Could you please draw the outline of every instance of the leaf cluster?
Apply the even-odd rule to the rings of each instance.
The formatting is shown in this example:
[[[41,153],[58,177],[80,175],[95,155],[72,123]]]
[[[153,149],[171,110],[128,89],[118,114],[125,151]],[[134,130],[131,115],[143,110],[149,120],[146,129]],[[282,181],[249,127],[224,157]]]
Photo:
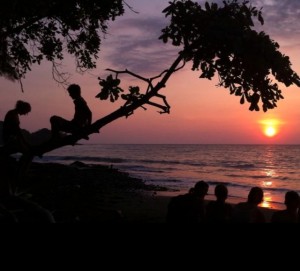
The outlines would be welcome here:
[[[128,94],[124,94],[121,96],[124,101],[125,99],[126,103],[127,104],[131,104],[135,102],[144,97],[144,94],[140,93],[140,87],[136,86],[135,87],[131,86],[129,88],[129,92]]]
[[[175,46],[183,46],[181,54],[186,62],[193,61],[192,70],[201,70],[200,78],[212,79],[217,74],[219,78],[219,85],[230,90],[230,94],[242,97],[240,103],[250,102],[250,111],[259,110],[260,101],[264,111],[275,108],[278,100],[283,99],[282,92],[275,80],[288,86],[295,84],[300,87],[300,77],[292,70],[289,58],[279,51],[279,45],[263,32],[258,32],[253,29],[255,19],[262,24],[264,23],[262,11],[250,5],[248,0],[241,3],[237,0],[223,1],[223,6],[219,7],[216,3],[205,3],[204,7],[194,1],[186,0],[175,0],[163,11],[166,16],[171,18],[169,26],[163,29],[160,39],[165,43],[170,42]]]
[[[62,60],[64,52],[67,52],[75,57],[78,69],[91,69],[96,67],[96,63],[97,55],[100,49],[101,41],[101,33],[106,33],[108,20],[113,20],[124,13],[123,0],[66,0],[62,1],[58,0],[10,0],[1,6],[0,15],[0,76],[6,76],[12,79],[18,79],[22,78],[34,63],[40,64],[43,59],[54,62],[56,60]]]
[[[113,78],[113,77],[114,76],[110,75],[105,79],[98,78],[99,80],[99,84],[101,88],[101,92],[95,97],[98,98],[101,100],[105,100],[110,99],[111,102],[114,102],[118,100],[121,92],[124,92],[124,90],[120,87],[119,86],[121,82],[122,81],[117,78]]]
[[[137,85],[136,87],[130,86],[128,90],[127,94],[120,94],[124,92],[124,89],[120,88],[121,80],[116,77],[115,79],[113,76],[114,75],[110,75],[105,79],[98,78],[101,89],[99,93],[96,97],[97,98],[101,100],[106,100],[110,99],[111,103],[117,101],[120,97],[120,95],[122,99],[126,101],[125,105],[129,105],[137,101],[141,98],[143,98],[144,94],[140,93],[140,89]]]

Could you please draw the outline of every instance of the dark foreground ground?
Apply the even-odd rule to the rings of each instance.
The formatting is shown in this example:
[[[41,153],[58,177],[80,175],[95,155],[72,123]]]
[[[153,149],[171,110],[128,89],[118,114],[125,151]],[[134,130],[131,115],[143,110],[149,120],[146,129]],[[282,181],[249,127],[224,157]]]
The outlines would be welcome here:
[[[28,174],[20,189],[22,193],[22,197],[38,204],[51,212],[56,222],[61,223],[94,222],[122,223],[129,222],[164,222],[166,210],[167,201],[155,196],[157,191],[161,191],[166,189],[159,187],[146,185],[142,180],[130,177],[127,173],[120,172],[116,169],[99,165],[87,165],[80,162],[76,162],[69,166],[60,164],[46,163],[33,163]]]
[[[88,165],[80,162],[76,162],[70,165],[66,165],[50,163],[33,163],[27,175],[19,187],[18,199],[25,200],[25,205],[14,199],[11,201],[6,201],[0,200],[0,223],[8,220],[6,215],[4,221],[1,217],[1,206],[9,206],[8,221],[11,222],[10,213],[14,214],[18,218],[20,218],[18,222],[32,223],[41,222],[40,217],[44,223],[45,221],[43,213],[37,212],[34,206],[28,206],[27,211],[22,211],[28,202],[40,206],[53,218],[56,223],[104,223],[109,224],[114,223],[162,223],[166,222],[167,207],[171,197],[174,192],[168,191],[163,187],[146,185],[143,180],[130,177],[127,173],[121,172],[115,168],[99,165]],[[262,208],[268,222],[274,210]],[[2,166],[1,171],[7,171]]]

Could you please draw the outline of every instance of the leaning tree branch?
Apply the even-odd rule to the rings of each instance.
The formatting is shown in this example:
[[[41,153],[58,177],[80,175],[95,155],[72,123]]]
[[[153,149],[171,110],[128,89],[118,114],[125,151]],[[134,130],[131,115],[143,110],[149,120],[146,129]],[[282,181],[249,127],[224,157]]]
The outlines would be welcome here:
[[[98,120],[90,126],[90,130],[99,130],[103,127],[111,122],[115,121],[117,119],[125,116],[129,113],[134,111],[140,107],[146,104],[154,97],[157,96],[159,91],[163,88],[165,88],[167,82],[170,78],[173,73],[177,71],[180,64],[184,59],[184,53],[180,52],[178,57],[167,71],[162,74],[164,74],[161,80],[147,93],[140,99],[129,105],[125,107],[122,107],[108,115]],[[131,74],[135,77],[145,81],[149,83],[149,79],[144,78],[140,76],[128,71],[123,71],[121,72],[115,71],[119,73],[124,73]]]
[[[150,104],[150,105],[158,107],[162,109],[167,113],[171,107],[167,102],[166,97],[158,93],[162,88],[165,88],[167,82],[170,78],[173,73],[177,71],[180,64],[184,59],[183,53],[180,51],[179,55],[169,69],[161,74],[163,77],[156,85],[151,88],[149,92],[142,96],[138,99],[131,103],[126,105],[126,104],[110,114],[100,119],[99,119],[89,126],[88,126],[81,130],[80,134],[67,136],[58,142],[46,142],[42,145],[35,148],[32,152],[34,156],[41,156],[46,153],[67,145],[75,145],[78,140],[82,139],[87,136],[95,133],[99,133],[100,129],[110,123],[120,118],[125,117],[132,115],[135,110],[139,108],[144,108],[144,105]],[[143,77],[131,72],[127,70],[123,71],[116,71],[109,69],[108,70],[117,74],[122,74],[126,73],[146,82],[149,84],[152,84],[152,80]],[[163,99],[165,106],[154,103],[150,101],[153,97],[157,97]]]
[[[158,76],[148,79],[141,76],[126,69],[125,71],[117,71],[112,69],[108,69],[106,70],[116,74],[116,78],[118,78],[119,74],[128,74],[132,76],[148,83],[148,88],[147,86],[146,94],[147,94],[154,88],[153,83],[154,80],[164,76],[162,75],[168,72],[168,70],[165,71]],[[144,103],[158,108],[164,111],[158,112],[162,114],[166,113],[170,113],[170,108],[171,108],[167,101],[165,96],[158,94],[157,94],[152,97],[157,97],[163,100],[164,104],[165,105],[163,105],[149,101],[147,101]],[[125,102],[124,106],[125,107],[138,101],[138,97],[135,97]],[[133,111],[127,114],[126,117],[128,117],[133,114]],[[146,108],[142,106],[139,107],[141,107],[146,110]]]

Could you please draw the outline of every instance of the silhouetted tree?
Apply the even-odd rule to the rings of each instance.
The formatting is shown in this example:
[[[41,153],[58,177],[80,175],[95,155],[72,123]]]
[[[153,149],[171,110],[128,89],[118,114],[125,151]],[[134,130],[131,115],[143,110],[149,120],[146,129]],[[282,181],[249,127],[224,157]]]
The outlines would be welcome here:
[[[200,71],[200,78],[212,79],[217,73],[219,80],[219,85],[230,90],[231,95],[241,96],[240,103],[244,105],[247,101],[250,105],[249,110],[259,112],[261,103],[264,111],[277,107],[277,102],[284,97],[277,83],[282,83],[288,87],[293,84],[300,86],[300,77],[292,70],[289,57],[282,54],[279,50],[279,44],[272,40],[266,33],[254,31],[254,18],[262,24],[264,23],[261,11],[254,7],[247,1],[240,3],[236,0],[222,2],[224,6],[220,7],[215,3],[205,3],[204,7],[191,0],[175,0],[163,11],[170,20],[170,24],[162,30],[161,40],[165,43],[170,42],[181,49],[177,58],[168,70],[153,78],[145,78],[128,70],[122,71],[109,70],[114,73],[105,79],[100,79],[101,92],[96,97],[103,100],[117,101],[120,97],[125,101],[124,106],[111,114],[95,122],[92,126],[92,130],[97,130],[118,118],[131,115],[135,109],[146,105],[150,105],[159,108],[161,113],[170,113],[170,107],[165,96],[160,95],[159,91],[164,88],[171,75],[184,67],[187,62],[192,62],[192,71]],[[126,93],[120,86],[121,82],[119,76],[125,73],[148,83],[147,89],[142,93],[139,87],[130,87]],[[152,98],[161,98],[161,103],[150,102]]]
[[[63,72],[59,71],[59,66],[60,62],[64,57],[64,52],[67,52],[76,58],[77,68],[82,69],[90,69],[96,67],[95,61],[99,52],[101,43],[101,33],[106,33],[108,20],[113,20],[124,13],[123,0],[103,0],[99,1],[91,0],[21,0],[11,0],[1,4],[0,15],[0,76],[4,76],[13,80],[20,80],[30,69],[32,64],[40,64],[43,59],[51,61],[53,65],[53,75],[56,80],[62,80],[66,79]]]
[[[86,135],[97,132],[104,126],[122,117],[129,117],[138,108],[145,108],[150,105],[160,109],[160,113],[170,113],[170,108],[167,98],[159,93],[161,89],[166,87],[167,82],[173,74],[184,67],[189,62],[193,63],[192,70],[200,72],[200,78],[212,79],[217,74],[219,79],[219,85],[228,89],[232,95],[240,96],[241,105],[247,102],[251,105],[248,109],[259,111],[261,104],[264,111],[275,108],[279,100],[283,98],[278,82],[288,86],[295,84],[300,87],[300,77],[292,70],[289,57],[282,54],[279,50],[279,44],[274,41],[265,33],[254,30],[254,19],[263,24],[262,12],[247,1],[241,3],[236,0],[222,2],[224,6],[219,6],[215,3],[207,3],[203,6],[191,0],[173,0],[163,12],[170,20],[170,24],[162,30],[162,34],[160,38],[164,43],[171,42],[173,46],[179,47],[179,54],[170,67],[154,78],[146,78],[127,70],[122,71],[108,70],[112,72],[106,79],[98,78],[101,89],[97,98],[114,102],[120,98],[124,100],[123,106],[110,114],[96,121],[82,132]],[[73,6],[74,12],[66,11],[64,4],[54,1],[46,1],[62,7],[61,12],[52,17],[50,10],[46,9],[47,16],[42,16],[50,20],[40,21],[37,17],[32,25],[32,32],[22,32],[16,31],[18,25],[23,26],[27,20],[23,23],[15,23],[15,34],[11,34],[15,39],[17,47],[16,55],[9,55],[11,61],[20,66],[8,65],[14,72],[10,73],[17,78],[24,74],[34,60],[39,63],[43,56],[52,61],[56,58],[62,59],[61,42],[54,37],[54,33],[60,33],[68,42],[68,49],[78,60],[79,65],[89,69],[95,66],[92,57],[96,58],[100,43],[96,30],[99,26],[105,31],[105,19],[113,18],[123,12],[121,1],[100,1],[109,7],[104,14],[98,1],[84,1],[65,1],[79,4]],[[75,144],[82,136],[70,136],[57,143],[45,144],[33,152],[39,155],[69,144]],[[119,77],[123,74],[128,74],[147,83],[147,87],[143,93],[139,86],[131,86],[126,92],[121,86],[121,81]],[[38,58],[27,53],[25,44],[30,40],[43,45]],[[94,11],[95,5],[100,13]],[[36,28],[42,28],[41,34]],[[69,31],[75,32],[71,37]],[[78,7],[81,12],[76,12]],[[26,39],[24,44],[21,39]],[[3,52],[9,52],[4,48]]]

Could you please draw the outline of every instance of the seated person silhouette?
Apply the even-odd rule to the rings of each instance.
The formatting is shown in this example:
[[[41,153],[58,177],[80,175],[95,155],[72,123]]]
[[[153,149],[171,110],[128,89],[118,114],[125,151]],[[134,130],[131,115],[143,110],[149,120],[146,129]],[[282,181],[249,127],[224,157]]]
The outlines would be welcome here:
[[[187,194],[177,196],[172,198],[169,203],[168,207],[167,216],[167,223],[204,223],[205,219],[205,205],[204,198],[208,191],[209,187],[207,183],[203,181],[198,181],[195,185]]]
[[[233,209],[231,205],[225,202],[228,196],[228,191],[227,187],[223,184],[220,184],[216,185],[215,190],[216,201],[212,201],[207,204],[206,211],[206,218],[207,222],[212,223],[229,223],[231,220],[232,215],[232,211]]]
[[[31,106],[29,103],[22,101],[17,101],[15,108],[7,112],[4,119],[3,128],[4,153],[8,155],[15,153],[25,153],[29,152],[30,146],[26,141],[22,133],[20,126],[20,122],[19,115],[27,115],[31,110]]]
[[[262,189],[259,187],[252,187],[248,195],[248,199],[247,202],[238,203],[234,208],[233,213],[233,217],[232,222],[237,223],[264,223],[266,222],[265,217],[261,210],[257,206],[262,202],[264,197],[264,193]]]
[[[75,113],[73,119],[69,121],[59,116],[53,116],[50,118],[51,126],[52,138],[56,139],[60,138],[60,132],[70,133],[74,135],[81,135],[85,139],[89,139],[87,135],[81,134],[83,128],[90,125],[92,120],[92,113],[88,106],[86,102],[81,95],[81,89],[79,85],[73,84],[68,87],[67,91],[72,99],[73,99],[75,107]]]
[[[282,210],[276,211],[273,214],[271,218],[271,222],[274,223],[297,223],[299,222],[298,217],[298,212],[299,204],[300,202],[298,193],[294,191],[287,191],[285,195],[285,200],[286,210]]]

